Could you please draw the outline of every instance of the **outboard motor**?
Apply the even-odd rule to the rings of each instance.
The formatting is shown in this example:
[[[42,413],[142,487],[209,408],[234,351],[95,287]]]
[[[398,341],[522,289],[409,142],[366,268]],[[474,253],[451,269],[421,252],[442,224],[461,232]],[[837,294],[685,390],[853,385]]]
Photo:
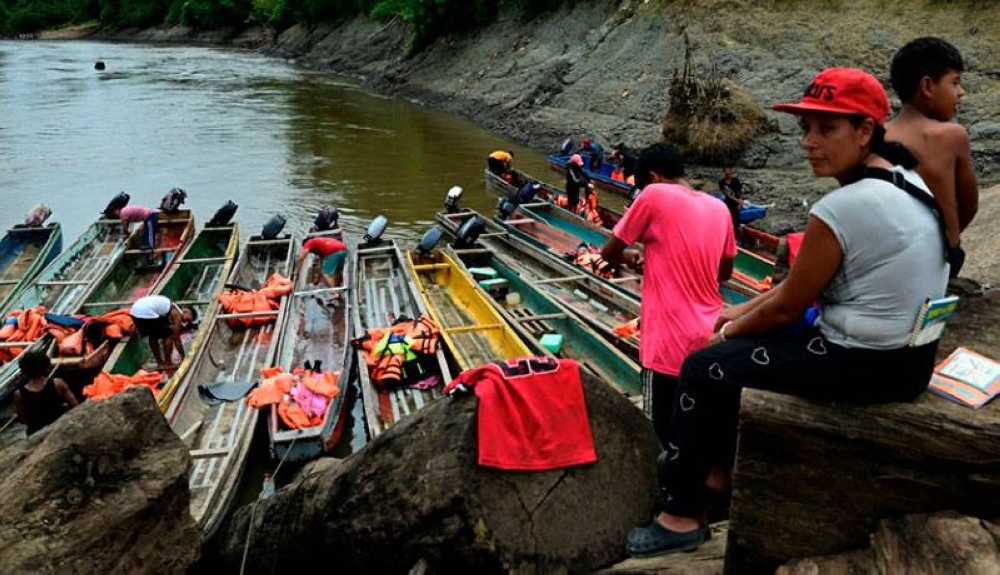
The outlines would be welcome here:
[[[443,233],[441,229],[436,227],[427,231],[421,238],[416,249],[421,257],[428,257],[430,254],[440,241]]]
[[[456,231],[453,247],[457,249],[466,249],[474,247],[480,235],[485,231],[486,223],[480,216],[475,215],[465,220]]]
[[[575,143],[571,138],[567,138],[559,147],[559,152],[563,155],[567,155],[572,154],[575,147]]]
[[[329,205],[325,205],[319,211],[313,225],[312,232],[329,231],[339,227],[339,211],[335,206]]]
[[[119,210],[126,206],[130,200],[130,196],[126,191],[122,191],[111,199],[102,213],[105,217],[111,217],[114,212]]]
[[[518,204],[510,199],[506,198],[502,198],[498,203],[497,208],[499,217],[504,220],[507,219],[516,211]]]
[[[239,206],[230,199],[227,203],[220,207],[206,225],[206,227],[219,227],[228,226],[231,222]]]
[[[50,208],[42,203],[32,208],[25,217],[24,227],[41,227],[47,219],[51,216],[52,212]]]
[[[447,193],[446,198],[444,203],[447,213],[455,213],[459,211],[459,204],[460,198],[464,191],[460,186],[452,186]]]
[[[175,214],[179,211],[181,205],[186,201],[187,195],[186,191],[180,188],[175,187],[168,191],[162,199],[159,209],[164,213]]]
[[[285,217],[280,214],[276,214],[269,219],[264,225],[261,232],[261,237],[266,240],[276,239],[282,231],[286,223]]]
[[[94,69],[99,71],[103,71],[106,67],[105,63],[101,60],[97,60],[94,65]]]
[[[370,223],[364,235],[364,242],[371,244],[375,244],[379,242],[388,224],[388,220],[384,215],[379,215]]]
[[[626,204],[626,208],[630,207],[638,197],[642,190],[639,186],[633,186],[630,191],[628,195]]]

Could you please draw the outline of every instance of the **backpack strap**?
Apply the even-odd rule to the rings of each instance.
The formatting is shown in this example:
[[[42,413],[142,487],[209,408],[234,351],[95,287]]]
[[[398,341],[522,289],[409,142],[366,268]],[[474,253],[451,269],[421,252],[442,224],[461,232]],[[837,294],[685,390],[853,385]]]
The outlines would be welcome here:
[[[876,179],[888,182],[907,193],[932,210],[936,217],[943,240],[946,259],[948,255],[949,242],[944,221],[944,216],[940,207],[933,195],[915,185],[906,179],[901,172],[881,168],[865,167],[862,173],[862,178]]]

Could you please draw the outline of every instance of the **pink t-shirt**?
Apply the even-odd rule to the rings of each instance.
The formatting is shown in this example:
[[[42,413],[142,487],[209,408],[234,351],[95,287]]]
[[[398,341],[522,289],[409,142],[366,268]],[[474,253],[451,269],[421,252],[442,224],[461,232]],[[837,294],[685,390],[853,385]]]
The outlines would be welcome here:
[[[674,184],[652,184],[644,189],[614,229],[615,236],[627,244],[642,242],[644,246],[644,274],[640,318],[640,357],[643,367],[668,375],[678,375],[684,358],[705,344],[722,309],[718,278],[722,258],[735,258],[737,252],[730,215],[724,203],[707,194]]]
[[[120,219],[125,222],[144,222],[153,212],[153,210],[147,207],[136,204],[128,205],[120,210],[119,215]]]

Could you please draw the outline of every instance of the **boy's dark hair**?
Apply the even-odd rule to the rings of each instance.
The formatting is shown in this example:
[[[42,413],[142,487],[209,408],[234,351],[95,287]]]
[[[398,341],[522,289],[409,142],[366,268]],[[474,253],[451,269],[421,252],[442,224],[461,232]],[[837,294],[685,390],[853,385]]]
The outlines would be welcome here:
[[[51,360],[44,351],[28,351],[20,355],[18,363],[23,376],[29,379],[48,376],[51,370]]]
[[[922,78],[926,76],[936,81],[949,71],[964,72],[964,65],[960,52],[953,45],[942,39],[933,37],[923,37],[912,41],[901,48],[894,56],[891,64],[890,79],[893,88],[903,102],[909,101],[915,94]]]
[[[683,177],[685,169],[683,155],[675,148],[665,143],[656,143],[642,150],[637,161],[635,172],[636,184],[642,189],[651,182],[651,173],[654,172],[666,178],[674,179]]]

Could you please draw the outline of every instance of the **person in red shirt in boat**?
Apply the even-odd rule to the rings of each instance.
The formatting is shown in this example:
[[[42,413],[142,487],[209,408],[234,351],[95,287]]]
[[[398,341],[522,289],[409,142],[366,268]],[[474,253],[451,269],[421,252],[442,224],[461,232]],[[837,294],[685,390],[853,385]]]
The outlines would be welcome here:
[[[314,285],[318,284],[320,275],[328,288],[339,288],[343,282],[343,271],[347,258],[347,246],[339,240],[329,237],[313,237],[305,240],[298,258],[296,274],[300,273],[307,255],[312,254],[316,257],[310,276],[310,283]],[[339,294],[334,292],[332,298],[335,299],[339,298]]]

